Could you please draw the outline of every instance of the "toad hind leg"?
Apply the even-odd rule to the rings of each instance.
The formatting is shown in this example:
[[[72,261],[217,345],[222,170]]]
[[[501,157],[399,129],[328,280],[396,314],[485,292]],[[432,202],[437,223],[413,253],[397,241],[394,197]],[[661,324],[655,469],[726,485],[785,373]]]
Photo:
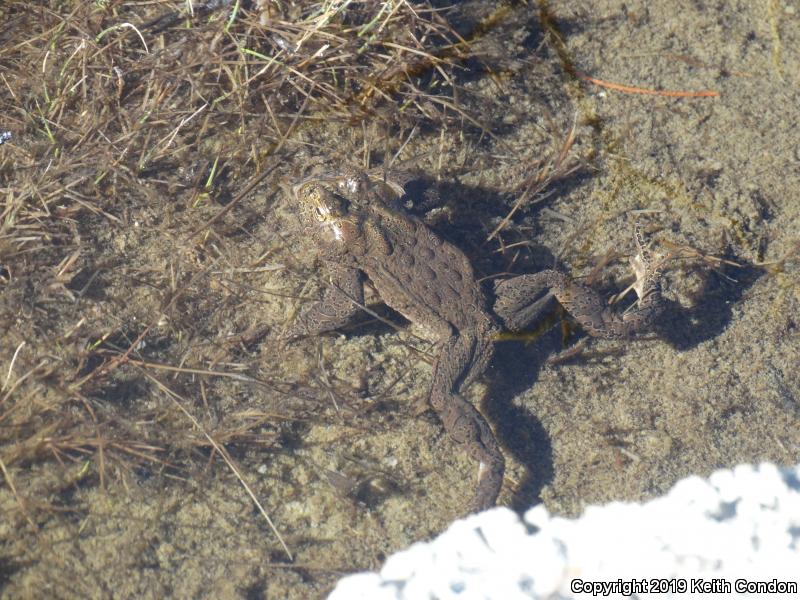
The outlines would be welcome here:
[[[491,358],[491,342],[487,342],[487,336],[462,331],[449,337],[442,347],[434,365],[430,399],[431,405],[441,418],[445,429],[453,440],[460,445],[471,458],[479,462],[478,484],[470,508],[470,512],[477,512],[494,506],[502,484],[504,469],[504,459],[494,435],[488,423],[476,408],[459,394],[460,389],[465,381],[471,381]]]
[[[546,270],[533,274],[523,275],[499,282],[496,286],[497,299],[493,309],[510,331],[519,331],[529,325],[546,307],[545,301],[554,296],[564,308],[586,331],[590,336],[611,339],[626,338],[651,327],[663,310],[664,306],[660,290],[660,283],[656,277],[640,298],[638,307],[624,314],[618,313],[608,306],[602,296],[592,288],[574,281],[565,273],[554,270]],[[525,302],[526,289],[532,297],[546,289],[550,294],[532,302]]]
[[[574,281],[564,273],[554,270],[547,270],[532,274],[518,276],[495,284],[496,300],[493,309],[510,331],[519,331],[534,321],[545,308],[550,297],[555,297],[568,313],[593,337],[608,338],[626,338],[651,327],[663,312],[665,305],[661,292],[662,263],[654,264],[644,242],[639,224],[634,222],[634,236],[638,252],[630,261],[637,278],[631,288],[635,290],[638,297],[637,306],[623,314],[614,311],[594,289]]]
[[[514,332],[523,330],[540,317],[552,302],[554,295],[551,290],[552,282],[546,271],[532,274],[520,275],[513,278],[495,282],[495,303],[493,307],[494,312],[500,319],[505,329]]]
[[[634,219],[633,225],[635,245],[638,251],[630,260],[636,279],[628,289],[634,289],[638,297],[635,307],[622,314],[614,311],[605,303],[600,295],[589,287],[574,282],[564,274],[555,271],[545,272],[547,278],[551,280],[551,289],[558,300],[591,336],[605,338],[626,338],[651,328],[662,314],[666,307],[662,294],[663,260],[655,264],[647,246],[639,223]]]

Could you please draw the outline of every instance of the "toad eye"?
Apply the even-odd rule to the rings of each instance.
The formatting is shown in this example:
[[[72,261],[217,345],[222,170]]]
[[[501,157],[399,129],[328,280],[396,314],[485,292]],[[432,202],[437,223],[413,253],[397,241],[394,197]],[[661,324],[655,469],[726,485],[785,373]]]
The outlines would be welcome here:
[[[309,214],[319,221],[325,221],[330,215],[330,209],[325,200],[324,194],[318,189],[313,188],[299,191],[298,196],[301,206]]]

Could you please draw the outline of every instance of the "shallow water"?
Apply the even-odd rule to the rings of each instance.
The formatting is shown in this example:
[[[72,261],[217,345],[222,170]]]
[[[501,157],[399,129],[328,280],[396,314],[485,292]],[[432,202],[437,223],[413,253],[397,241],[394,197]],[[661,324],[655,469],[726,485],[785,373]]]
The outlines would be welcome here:
[[[655,334],[630,342],[598,342],[562,365],[545,364],[564,347],[558,325],[528,344],[502,341],[486,382],[467,391],[494,427],[508,462],[500,503],[521,509],[541,500],[551,512],[574,515],[590,504],[647,498],[667,491],[679,478],[745,462],[797,463],[800,455],[800,388],[795,374],[800,354],[797,264],[800,224],[800,156],[796,139],[800,108],[800,15],[791,3],[730,2],[722,12],[687,0],[631,7],[620,0],[548,3],[564,46],[538,45],[544,35],[536,10],[519,8],[501,35],[479,42],[476,52],[502,71],[466,73],[462,100],[466,109],[482,111],[496,138],[453,131],[412,139],[401,157],[425,156],[418,168],[443,180],[438,209],[428,215],[435,228],[464,247],[483,275],[493,275],[514,253],[497,254],[498,242],[482,243],[515,201],[508,192],[534,170],[536,159],[555,153],[574,120],[580,170],[552,185],[546,200],[524,206],[505,235],[507,243],[526,242],[511,269],[518,272],[551,266],[556,258],[575,275],[586,275],[607,255],[633,249],[625,211],[648,208],[655,249],[690,247],[740,266],[693,258],[671,262],[666,274],[669,312]],[[475,487],[476,467],[447,439],[436,416],[419,410],[428,382],[430,349],[409,331],[371,324],[339,335],[297,342],[279,351],[266,343],[251,355],[264,379],[297,382],[285,395],[255,386],[234,390],[217,410],[274,410],[308,396],[321,407],[319,415],[282,427],[276,450],[265,455],[253,448],[235,457],[296,559],[291,564],[241,488],[223,468],[210,467],[183,481],[144,478],[139,485],[79,491],[80,507],[40,528],[35,548],[0,521],[5,568],[0,570],[2,597],[131,597],[304,598],[324,596],[341,573],[378,568],[384,555],[439,532],[462,513]],[[281,231],[279,255],[294,270],[269,275],[264,286],[314,297],[323,284],[313,269],[313,250],[292,223],[291,207],[276,199],[258,233],[263,240]],[[620,92],[576,80],[565,72],[564,64],[604,81],[663,90],[716,90],[719,97],[681,98]],[[314,142],[340,160],[356,153],[339,128],[314,130]],[[601,276],[599,286],[619,292],[629,281],[623,257]],[[290,309],[280,297],[262,307],[264,323],[283,323]],[[14,505],[14,498],[2,488],[0,506]],[[55,583],[68,571],[70,586]]]

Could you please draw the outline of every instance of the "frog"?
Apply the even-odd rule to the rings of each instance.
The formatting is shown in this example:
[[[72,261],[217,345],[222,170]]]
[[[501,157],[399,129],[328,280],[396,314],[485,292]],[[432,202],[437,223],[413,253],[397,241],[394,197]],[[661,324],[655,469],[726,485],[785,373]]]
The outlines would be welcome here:
[[[596,290],[573,280],[564,272],[554,269],[520,275],[494,282],[494,297],[483,288],[466,253],[434,232],[423,220],[405,210],[399,201],[404,187],[386,178],[382,181],[360,170],[345,168],[336,172],[310,175],[291,186],[290,193],[306,235],[315,246],[331,280],[319,301],[306,305],[282,335],[285,340],[331,332],[349,323],[364,306],[364,285],[367,278],[384,302],[422,330],[423,334],[435,342],[436,351],[427,398],[451,440],[478,464],[477,485],[467,509],[470,514],[494,507],[502,487],[505,463],[498,441],[484,415],[464,397],[463,390],[482,375],[493,358],[495,343],[503,330],[520,331],[541,317],[554,297],[592,337],[627,338],[652,326],[661,311],[660,269],[654,267],[640,244],[636,266],[639,307],[623,316],[610,308]]]

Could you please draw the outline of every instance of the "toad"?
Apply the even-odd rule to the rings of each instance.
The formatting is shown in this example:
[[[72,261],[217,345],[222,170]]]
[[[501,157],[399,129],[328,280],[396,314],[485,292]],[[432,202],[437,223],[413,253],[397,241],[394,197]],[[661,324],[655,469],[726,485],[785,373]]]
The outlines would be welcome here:
[[[321,300],[305,307],[284,335],[288,339],[331,331],[345,325],[364,305],[364,280],[367,276],[385,303],[418,326],[438,345],[428,399],[451,439],[479,464],[477,487],[469,509],[476,512],[493,506],[501,489],[505,460],[487,420],[460,392],[483,373],[492,358],[494,341],[501,329],[520,331],[540,316],[552,296],[593,336],[624,338],[651,326],[661,312],[660,270],[652,266],[637,229],[638,254],[634,266],[637,276],[634,286],[640,299],[636,308],[623,316],[610,309],[596,291],[572,280],[559,270],[547,270],[496,282],[493,304],[477,279],[470,262],[461,250],[441,238],[419,219],[403,211],[397,201],[403,190],[399,184],[382,185],[362,173],[350,170],[342,174],[314,176],[291,187],[306,232],[317,248],[331,278]]]

